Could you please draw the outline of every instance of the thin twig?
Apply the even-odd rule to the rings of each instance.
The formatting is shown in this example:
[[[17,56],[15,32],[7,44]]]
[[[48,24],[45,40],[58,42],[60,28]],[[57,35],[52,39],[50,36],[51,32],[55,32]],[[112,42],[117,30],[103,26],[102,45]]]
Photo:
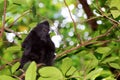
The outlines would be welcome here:
[[[113,24],[113,26],[107,30],[107,32],[100,35],[96,37],[89,40],[88,39],[89,42],[93,40],[95,40],[99,38],[103,37],[109,34],[111,31],[112,30],[116,27],[114,26],[117,26],[117,24]]]
[[[19,19],[31,11],[32,10],[28,10],[26,11],[15,20],[13,20],[15,21],[11,23],[8,27],[4,27],[4,29],[8,32],[14,33],[20,40],[21,38],[21,37],[18,33],[13,30],[9,29],[10,28],[14,25],[14,23],[18,21],[18,19]]]
[[[5,31],[12,33],[13,33],[20,39],[22,39],[20,34],[19,34],[13,30],[6,27],[4,27]]]
[[[23,79],[25,77],[25,73],[26,72],[22,73],[23,74],[18,77],[21,79]]]
[[[60,57],[64,56],[73,51],[76,50],[81,47],[84,46],[95,43],[97,42],[85,42],[81,44],[79,44],[79,45],[68,50],[66,50],[56,56],[56,60],[57,59]]]
[[[26,71],[22,69],[21,69],[23,73],[18,77],[21,79],[23,79],[25,77]],[[41,63],[36,65],[37,67],[38,68],[45,65],[46,64]]]
[[[68,10],[70,16],[73,22],[74,26],[75,33],[77,31],[76,26],[76,24],[72,16],[71,12],[67,3],[66,4],[66,0],[64,0],[64,2]]]
[[[110,16],[103,13],[105,12],[102,11],[100,6],[98,2],[100,1],[96,0],[96,5],[97,3],[98,10],[101,14],[103,16],[113,22],[113,23],[120,24],[120,22],[117,21],[107,16]]]
[[[22,79],[15,75],[12,76],[18,79],[18,80],[22,80]]]
[[[89,19],[94,16],[93,12],[87,2],[87,0],[78,0],[82,5],[83,9],[86,14],[88,19]],[[95,19],[88,21],[88,23],[93,31],[96,31],[98,27],[98,25]]]
[[[76,24],[72,16],[71,12],[67,3],[66,0],[64,0],[64,2],[67,8],[71,19],[72,19],[74,27],[75,34],[77,37],[81,42],[82,44],[83,41],[79,34],[77,33]]]
[[[120,25],[120,22],[117,21],[112,18],[108,17],[110,16],[108,15],[102,11],[100,5],[98,4],[98,0],[96,0],[96,5],[97,3],[98,11],[101,13],[99,14],[103,14],[101,15],[110,21],[114,24],[116,24]],[[117,27],[120,32],[120,29],[117,25]],[[110,13],[110,15],[111,15],[111,14]]]
[[[101,16],[95,16],[85,20],[80,22],[80,24],[82,24],[89,21],[99,18],[104,17],[104,15],[99,15]],[[105,15],[107,16],[112,15],[110,14],[112,13],[108,13],[108,14]]]
[[[10,62],[7,62],[7,63],[1,66],[0,65],[0,70],[4,69],[7,64],[12,64],[16,62],[20,61],[20,59],[16,59]]]
[[[118,26],[115,24],[111,28],[107,30],[106,33],[102,34],[96,37],[84,42],[84,43],[80,44],[79,45],[68,50],[63,51],[63,52],[57,55],[56,58],[58,58],[66,55],[71,52],[78,49],[79,48],[83,46],[90,45],[90,44],[95,44],[98,43],[98,41],[90,42],[94,40],[96,40],[99,38],[109,35],[109,33],[113,30],[113,28],[115,28],[115,26]],[[100,42],[100,41],[99,42]]]
[[[28,13],[32,11],[30,10],[28,10],[26,11],[15,20],[13,20],[15,21],[11,23],[8,27],[9,28],[11,28],[14,24],[14,23],[18,21],[18,19],[19,19]]]

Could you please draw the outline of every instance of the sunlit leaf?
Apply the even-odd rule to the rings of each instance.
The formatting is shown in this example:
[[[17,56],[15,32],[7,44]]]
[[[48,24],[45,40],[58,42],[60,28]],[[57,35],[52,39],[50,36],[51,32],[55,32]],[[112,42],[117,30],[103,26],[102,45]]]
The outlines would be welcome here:
[[[120,69],[120,65],[119,65],[116,63],[109,63],[110,66],[116,69]]]
[[[72,66],[72,59],[71,59],[67,57],[68,58],[63,59],[62,62],[61,69],[64,75],[69,71]]]
[[[5,75],[0,75],[0,80],[18,80],[16,79],[15,79],[9,76]]]
[[[14,57],[13,56],[14,53],[21,51],[21,47],[19,46],[10,46],[12,47],[8,47],[8,48],[4,50],[4,54],[2,58],[8,61],[12,61]],[[7,62],[3,60],[0,62],[5,63]]]
[[[80,79],[76,77],[80,77],[79,76],[78,70],[74,67],[73,66],[67,71],[65,76],[68,78],[71,77],[75,77],[76,80],[78,80]]]
[[[120,16],[119,12],[120,14],[120,11],[118,10],[111,10],[111,12],[114,18],[118,18],[116,17]]]
[[[102,54],[107,53],[112,49],[108,47],[98,47],[96,50],[97,53],[101,53]]]
[[[23,26],[22,25],[18,26],[18,31],[21,32],[28,31],[28,27],[27,26]]]
[[[96,80],[94,79],[100,75],[102,70],[104,69],[100,68],[97,68],[99,69],[96,69],[90,72],[86,77],[87,80],[89,79],[92,80]]]
[[[118,57],[108,57],[110,58],[106,58],[103,62],[102,60],[102,63],[106,63],[118,60],[120,58]]]
[[[26,80],[36,80],[36,73],[37,67],[35,62],[32,62],[28,68],[26,72],[25,79]]]
[[[11,75],[11,72],[8,66],[5,66],[7,67],[1,70],[0,71],[0,75]]]
[[[41,75],[39,79],[37,80],[63,80],[63,76],[60,70],[55,67],[44,67],[40,69],[39,70],[39,74]]]
[[[110,10],[114,18],[118,18],[116,17],[120,16],[120,5],[119,7],[120,0],[111,0],[110,5],[109,5],[111,9],[112,10]],[[112,8],[117,8],[115,10]]]
[[[10,46],[12,47],[8,47],[5,51],[5,53],[11,53],[12,52],[13,53],[21,50],[21,46]]]
[[[108,76],[110,77],[103,78],[106,80],[117,80],[112,76]]]
[[[20,65],[20,63],[18,62],[13,65],[11,71],[12,69],[12,73],[13,73],[17,70]]]

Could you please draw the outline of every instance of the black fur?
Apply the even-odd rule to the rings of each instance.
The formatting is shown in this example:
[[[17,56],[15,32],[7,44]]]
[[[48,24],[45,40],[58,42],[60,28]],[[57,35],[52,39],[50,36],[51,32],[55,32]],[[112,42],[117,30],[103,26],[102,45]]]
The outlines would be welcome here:
[[[44,22],[37,24],[37,26],[31,31],[23,42],[22,44],[22,48],[24,49],[23,55],[21,59],[21,63],[20,61],[21,64],[19,68],[19,69],[22,68],[23,68],[24,64],[30,61],[34,61],[39,64],[39,63],[43,63],[48,66],[51,66],[53,63],[55,57],[54,53],[55,51],[55,47],[53,42],[51,41],[49,33],[49,25],[48,21],[44,21]]]

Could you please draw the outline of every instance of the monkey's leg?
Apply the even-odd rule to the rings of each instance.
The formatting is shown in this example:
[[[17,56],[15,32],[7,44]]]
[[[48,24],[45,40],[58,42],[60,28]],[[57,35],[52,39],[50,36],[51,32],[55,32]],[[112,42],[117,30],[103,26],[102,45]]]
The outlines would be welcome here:
[[[29,57],[24,55],[23,55],[21,59],[19,68],[16,70],[22,69],[25,64],[26,63],[30,61]]]

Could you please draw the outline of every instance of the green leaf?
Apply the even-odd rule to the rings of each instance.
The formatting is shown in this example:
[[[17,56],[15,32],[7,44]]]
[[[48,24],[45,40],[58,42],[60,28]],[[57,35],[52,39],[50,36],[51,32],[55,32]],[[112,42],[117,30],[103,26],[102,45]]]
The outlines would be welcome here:
[[[111,0],[110,5],[107,5],[112,9],[110,10],[114,18],[118,18],[116,17],[120,16],[120,5],[119,7],[120,0]],[[112,8],[117,8],[115,10]]]
[[[20,65],[20,63],[18,62],[13,65],[11,71],[12,69],[12,73],[13,73],[17,70]]]
[[[66,75],[67,78],[71,77],[75,77],[76,80],[80,80],[76,77],[79,77],[79,74],[75,67],[72,66],[67,72]]]
[[[55,67],[44,67],[40,69],[39,68],[39,72],[41,76],[38,80],[63,80],[63,76],[59,69],[58,69]]]
[[[100,47],[95,50],[96,52],[102,54],[107,53],[112,49],[108,47]]]
[[[110,76],[103,79],[104,80],[117,80],[112,76]]]
[[[18,80],[16,79],[15,79],[9,76],[5,75],[0,75],[0,80]]]
[[[36,80],[36,73],[37,67],[35,62],[32,62],[28,68],[26,72],[25,79],[26,80]]]
[[[120,0],[111,0],[110,5],[109,4],[110,8],[115,7],[120,10],[120,5],[119,7]]]
[[[64,75],[68,72],[66,71],[69,71],[70,67],[71,69],[72,63],[72,59],[71,59],[67,57],[68,58],[63,59],[62,62],[61,69]]]
[[[96,59],[89,60],[84,63],[86,64],[85,67],[87,67],[86,72],[87,73],[94,69],[98,64],[98,60],[95,58]]]
[[[112,15],[113,15],[114,18],[118,18],[116,17],[120,16],[120,11],[118,10],[110,10]]]
[[[95,78],[99,76],[103,70],[102,68],[97,68],[99,69],[96,69],[92,71],[86,76],[86,80],[90,79],[91,80],[95,80]]]
[[[31,7],[32,3],[33,5],[34,0],[26,0],[26,3],[28,7]]]
[[[7,60],[8,61],[12,61],[13,59],[12,53],[7,52],[7,54],[6,52],[3,56],[3,59]],[[4,64],[7,62],[3,60],[2,60],[1,59],[1,63]]]
[[[106,63],[114,61],[120,58],[118,57],[111,57],[107,58],[103,61],[101,62],[105,64]]]
[[[116,63],[109,63],[110,66],[116,69],[120,69],[120,65],[119,65]]]
[[[0,70],[0,75],[11,75],[11,72],[8,66],[7,65],[4,69]]]
[[[11,53],[9,52],[13,53],[19,51],[21,51],[21,46],[11,46],[13,47],[8,47],[5,51],[5,53]]]
[[[8,61],[12,61],[14,57],[14,55],[13,57],[14,53],[21,51],[21,47],[19,46],[11,46],[13,47],[9,47],[6,49],[4,51],[3,59],[7,60]],[[4,60],[0,61],[4,64],[6,63]]]

